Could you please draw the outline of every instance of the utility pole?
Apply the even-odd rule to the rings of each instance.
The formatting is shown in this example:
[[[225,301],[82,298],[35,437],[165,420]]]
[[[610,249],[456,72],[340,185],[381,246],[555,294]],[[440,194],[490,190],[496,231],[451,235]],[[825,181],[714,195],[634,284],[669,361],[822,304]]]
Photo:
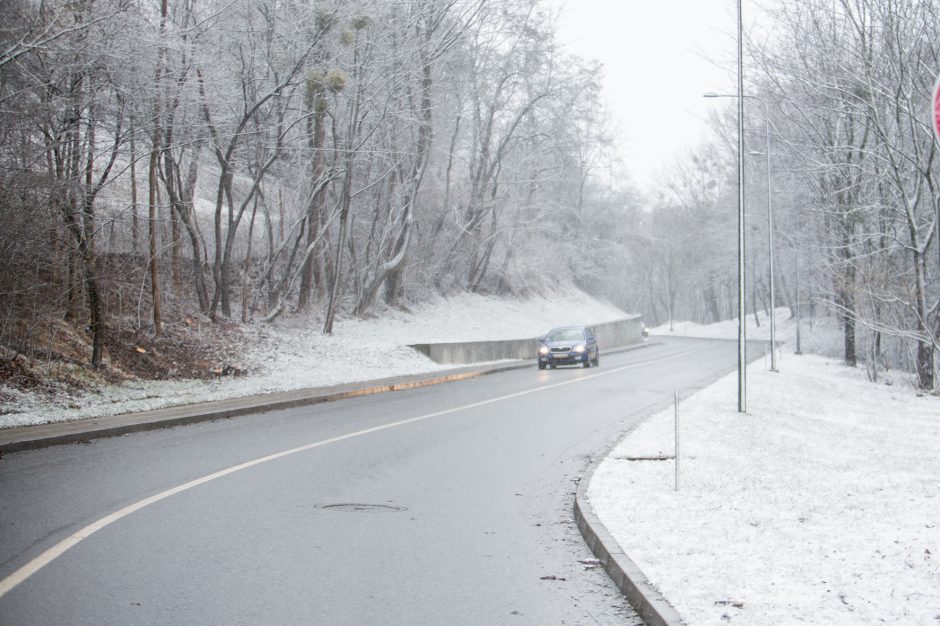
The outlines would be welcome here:
[[[743,39],[742,0],[737,0],[737,54],[738,152],[738,413],[746,413],[746,324],[745,277],[745,225],[744,132]]]

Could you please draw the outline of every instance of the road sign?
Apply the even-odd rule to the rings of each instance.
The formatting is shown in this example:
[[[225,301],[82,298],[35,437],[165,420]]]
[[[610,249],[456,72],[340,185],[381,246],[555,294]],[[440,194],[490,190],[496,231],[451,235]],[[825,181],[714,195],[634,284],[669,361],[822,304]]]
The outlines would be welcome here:
[[[939,74],[936,82],[935,83],[931,95],[931,114],[935,136],[940,142],[940,76]]]

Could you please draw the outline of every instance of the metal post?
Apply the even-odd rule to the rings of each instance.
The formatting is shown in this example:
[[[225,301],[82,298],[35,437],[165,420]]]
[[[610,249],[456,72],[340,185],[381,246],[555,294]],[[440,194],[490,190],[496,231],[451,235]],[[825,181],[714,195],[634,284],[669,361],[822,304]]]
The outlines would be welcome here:
[[[745,269],[745,231],[744,122],[743,45],[743,28],[742,1],[738,0],[737,5],[737,60],[738,146],[738,335],[738,412],[742,413],[746,412],[746,316]]]
[[[770,337],[771,359],[770,371],[777,372],[775,333],[776,329],[775,322],[775,277],[774,254],[774,227],[772,205],[771,164],[770,141],[770,126],[769,111],[766,101],[761,100],[764,107],[765,121],[767,177],[767,200],[768,222],[769,268],[770,298]]]
[[[801,302],[800,279],[799,248],[799,243],[796,249],[796,348],[795,355],[802,355],[801,346]]]
[[[675,486],[675,491],[679,491],[679,474],[680,458],[679,435],[679,420],[678,401],[679,397],[678,390],[674,390],[674,413],[675,435]]]

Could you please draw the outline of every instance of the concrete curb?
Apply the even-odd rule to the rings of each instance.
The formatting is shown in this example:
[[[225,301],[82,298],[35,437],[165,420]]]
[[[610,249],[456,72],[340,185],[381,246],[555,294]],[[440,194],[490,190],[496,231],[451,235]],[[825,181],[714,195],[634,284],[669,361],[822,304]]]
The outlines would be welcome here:
[[[404,390],[469,379],[496,373],[535,366],[534,359],[479,366],[472,366],[428,374],[417,374],[327,387],[302,389],[255,396],[239,397],[195,404],[181,405],[141,412],[83,419],[71,421],[0,429],[0,455],[10,453],[72,443],[85,443],[92,439],[108,437],[271,411],[312,405],[360,396]],[[606,350],[603,354],[617,353],[654,345],[654,341]]]
[[[582,536],[594,555],[598,558],[608,574],[646,624],[650,626],[685,626],[683,619],[676,609],[653,587],[639,568],[626,554],[623,549],[595,514],[587,495],[591,480],[599,466],[629,433],[625,433],[594,460],[580,480],[575,497],[574,510],[575,520]],[[686,389],[697,389],[714,381],[715,377],[709,376],[692,383]],[[703,341],[716,341],[710,338],[681,337],[685,339],[695,339]],[[650,344],[654,346],[657,335],[652,335]],[[751,360],[757,359],[761,355],[752,355]],[[669,406],[667,401],[663,406]]]
[[[595,460],[580,480],[575,498],[574,509],[575,520],[582,536],[594,555],[599,559],[606,572],[646,624],[650,626],[683,626],[685,623],[677,611],[649,582],[643,573],[625,553],[622,548],[595,514],[587,497],[587,493],[590,482],[597,468],[613,448],[613,445]]]
[[[276,410],[306,406],[360,396],[403,390],[468,379],[510,370],[534,366],[530,361],[479,367],[462,368],[428,377],[421,374],[319,388],[311,388],[168,407],[155,410],[54,423],[0,429],[0,454],[72,443],[84,443],[92,439],[196,423]]]

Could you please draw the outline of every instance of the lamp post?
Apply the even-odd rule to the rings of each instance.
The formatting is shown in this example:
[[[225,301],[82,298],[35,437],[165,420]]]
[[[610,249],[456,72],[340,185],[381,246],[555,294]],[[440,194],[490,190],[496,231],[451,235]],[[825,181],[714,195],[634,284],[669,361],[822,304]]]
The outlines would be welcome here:
[[[743,106],[744,98],[738,98],[738,204],[738,412],[742,413],[746,412],[746,327],[745,272],[745,232],[744,191],[744,175]],[[740,44],[741,14],[739,1],[738,6],[739,49],[739,78],[741,74],[741,48]],[[709,92],[702,95],[707,98],[731,97],[737,98],[735,95],[726,95]],[[739,81],[739,92],[744,91]]]
[[[767,187],[767,206],[770,296],[770,333],[771,365],[770,370],[774,372],[778,371],[776,365],[776,357],[775,290],[774,238],[771,167],[770,136],[770,124],[769,111],[766,101],[757,96],[744,94],[743,98],[750,98],[759,101],[764,109],[765,129],[765,146]],[[726,97],[737,98],[737,95],[708,92],[702,95],[707,98],[721,98]],[[761,152],[751,152],[752,155],[761,155]]]
[[[799,246],[797,246],[795,250],[796,276],[796,344],[795,355],[802,355],[801,346],[801,302],[800,279],[799,250]]]
[[[737,125],[738,135],[738,298],[738,413],[746,413],[746,351],[745,252],[745,219],[744,142],[744,96],[743,73],[743,27],[742,0],[737,0],[737,91],[738,105]],[[707,93],[704,97],[721,97],[717,94]]]
[[[745,270],[745,194],[744,117],[743,48],[743,19],[742,0],[737,0],[737,77],[738,113],[737,117],[738,171],[738,287],[739,294],[738,313],[738,413],[746,413],[746,335]]]
[[[743,127],[744,111],[744,97],[739,97],[738,102],[738,243],[738,412],[742,413],[746,412],[746,328],[745,269],[745,223],[744,200],[744,131]],[[738,6],[738,71],[739,83],[738,88],[739,94],[743,96],[742,71],[741,20],[741,10],[739,1]],[[726,95],[709,92],[702,95],[707,98],[738,97],[734,95]]]
[[[775,333],[775,282],[774,259],[774,240],[773,233],[774,229],[772,205],[771,170],[770,139],[769,128],[769,118],[765,117],[766,145],[767,212],[768,228],[769,272],[770,300],[770,334],[771,364],[770,371],[777,372],[776,362]],[[761,99],[754,97],[763,103],[766,117],[767,113],[766,104]],[[752,152],[753,155],[760,155],[760,152]]]

